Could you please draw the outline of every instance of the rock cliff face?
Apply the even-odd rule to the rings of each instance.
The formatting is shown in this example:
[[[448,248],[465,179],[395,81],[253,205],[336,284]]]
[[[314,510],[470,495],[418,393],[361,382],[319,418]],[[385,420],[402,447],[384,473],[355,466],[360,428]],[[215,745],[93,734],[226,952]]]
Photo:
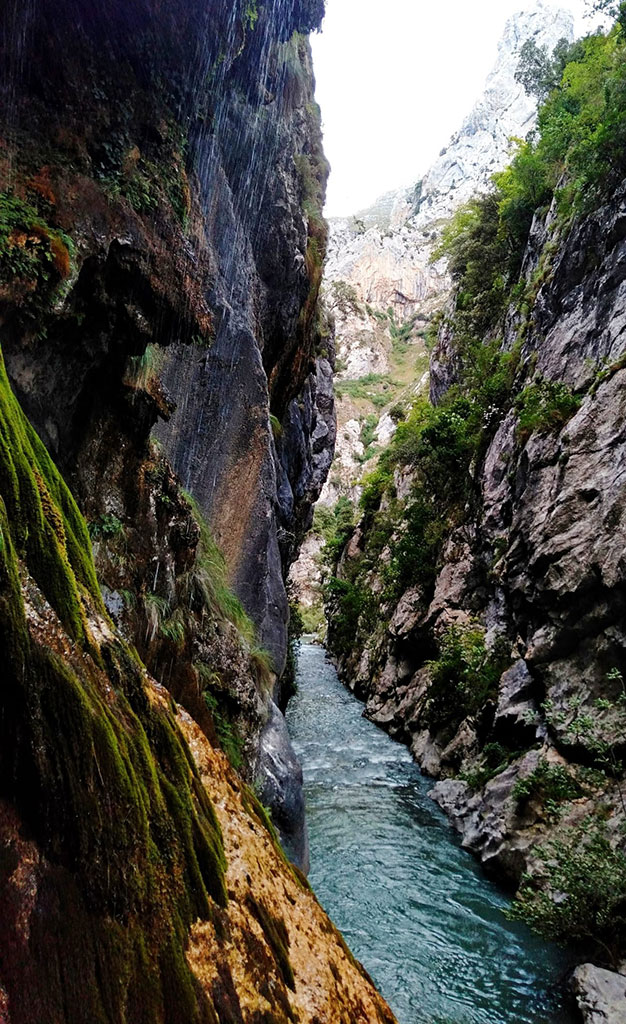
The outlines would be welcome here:
[[[518,780],[533,776],[539,763],[590,765],[601,744],[620,752],[623,743],[622,676],[626,662],[626,636],[622,627],[626,573],[623,551],[626,530],[624,369],[626,346],[624,323],[626,213],[624,186],[619,187],[609,202],[562,234],[556,229],[554,209],[533,223],[522,276],[535,289],[532,315],[523,331],[519,387],[532,378],[570,384],[580,399],[564,426],[528,431],[520,427],[520,406],[503,417],[474,473],[473,510],[444,543],[432,594],[415,584],[390,606],[385,604],[379,569],[372,572],[367,587],[380,597],[378,628],[364,630],[353,653],[340,659],[344,679],[367,702],[367,715],[409,745],[425,771],[439,779],[432,793],[463,834],[464,842],[492,870],[516,885],[554,820],[540,803],[525,803],[511,795]],[[425,706],[438,639],[449,629],[478,624],[488,639],[507,637],[512,661],[479,713],[458,719],[450,708],[447,721],[431,725]],[[620,784],[610,773],[598,789],[581,787],[560,814],[559,828],[580,823],[602,802],[610,830],[617,836],[624,814]],[[452,339],[444,333],[434,356],[436,402],[457,379],[450,358]],[[339,575],[349,580],[351,561],[361,558],[369,543],[366,525],[347,547]],[[520,313],[510,311],[503,345],[512,351],[520,338]],[[485,759],[488,742],[510,752],[505,762],[489,766]],[[607,703],[597,728],[586,727],[582,717]],[[398,495],[407,494],[406,482],[398,481]],[[379,560],[389,561],[389,549]]]
[[[355,287],[363,301],[381,309],[393,306],[399,319],[416,313],[427,313],[439,308],[449,285],[443,264],[430,265],[429,261],[441,226],[461,204],[486,187],[492,174],[504,168],[511,157],[511,138],[524,139],[535,125],[536,102],[515,79],[521,48],[530,39],[551,53],[559,40],[573,40],[573,19],[569,12],[540,4],[531,10],[514,15],[508,22],[499,45],[497,60],[486,82],[484,93],[434,164],[414,187],[381,198],[371,209],[358,213],[350,220],[339,219],[331,221],[328,262],[325,273],[327,281],[346,280]]]
[[[0,924],[0,1017],[10,1023],[141,1021],[239,1022],[393,1020],[279,845],[265,810],[250,788],[261,738],[280,717],[271,701],[285,652],[286,612],[281,576],[294,552],[329,463],[334,436],[330,337],[321,345],[317,300],[325,236],[320,210],[325,180],[306,35],[320,20],[324,6],[316,0],[178,3],[61,1],[53,7],[36,1],[3,5],[0,50],[2,110],[7,111],[0,147],[0,318],[4,359],[0,372]],[[299,807],[298,776],[279,727],[280,755],[292,788],[277,787],[277,802],[291,825]],[[159,445],[150,435],[159,418],[174,421]],[[306,835],[300,828],[293,854],[306,860]],[[223,458],[207,448],[214,436],[224,442]],[[192,492],[183,492],[167,452]],[[211,479],[200,471],[205,454]]]
[[[328,642],[347,684],[366,702],[366,714],[409,746],[425,772],[437,780],[432,792],[483,865],[517,892],[514,912],[554,937],[587,942],[583,954],[606,966],[618,966],[624,954],[625,828],[626,635],[624,631],[626,506],[624,455],[626,168],[622,155],[624,26],[620,23],[606,36],[592,36],[570,48],[561,77],[540,111],[538,139],[524,147],[507,172],[475,206],[447,249],[457,292],[443,314],[430,366],[430,401],[415,402],[364,489],[356,529],[345,514],[336,515],[328,535],[336,573],[327,582]],[[609,152],[589,142],[584,164],[567,132],[551,150],[563,112],[574,110],[573,125],[590,118],[593,103],[603,129],[613,115]],[[524,190],[523,174],[530,169],[546,176],[541,194]],[[575,92],[578,74],[584,77],[589,106]],[[598,70],[595,54],[606,54],[608,74]],[[579,991],[596,983],[583,972]]]
[[[3,94],[11,115],[2,156],[7,242],[3,349],[10,379],[28,416],[48,446],[88,517],[110,609],[125,627],[158,679],[205,718],[198,669],[215,682],[245,742],[250,775],[265,723],[272,714],[270,673],[279,678],[285,666],[288,610],[283,580],[306,526],[333,453],[332,337],[321,343],[317,300],[326,235],[321,213],[326,176],[306,33],[322,17],[320,3],[195,4],[162,16],[147,3],[120,10],[115,3],[93,15],[69,0],[51,14],[40,5],[7,6]],[[192,495],[226,558],[225,583],[233,588],[256,629],[257,682],[217,637],[209,645],[185,589],[198,547],[198,528],[170,467]],[[35,280],[22,280],[17,251],[31,264]],[[153,428],[165,454],[148,443]]]

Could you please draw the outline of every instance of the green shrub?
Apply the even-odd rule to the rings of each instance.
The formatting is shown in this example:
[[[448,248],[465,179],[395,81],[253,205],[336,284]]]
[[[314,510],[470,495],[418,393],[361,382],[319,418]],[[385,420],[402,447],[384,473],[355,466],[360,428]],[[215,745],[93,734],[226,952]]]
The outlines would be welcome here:
[[[567,385],[561,382],[541,378],[532,382],[520,393],[515,403],[518,414],[518,434],[521,440],[525,440],[535,431],[543,432],[559,430],[573,416],[580,406],[581,398],[573,393]]]
[[[302,622],[303,633],[314,635],[322,634],[325,626],[325,619],[323,607],[319,604],[310,606],[300,606],[300,614]]]
[[[253,31],[256,25],[259,15],[257,0],[248,0],[246,8],[244,12],[244,25],[248,30]]]
[[[604,826],[588,819],[582,826],[567,831],[563,837],[546,842],[537,852],[545,887],[526,875],[508,915],[511,919],[524,921],[543,936],[559,941],[593,943],[597,955],[608,954],[612,963],[616,962],[622,953],[626,922],[626,857],[610,843]]]
[[[326,298],[326,302],[328,309],[332,312],[340,311],[344,316],[350,314],[362,317],[364,313],[364,309],[359,300],[358,294],[354,286],[343,280],[331,281]]]
[[[334,529],[335,519],[335,515],[332,509],[325,505],[317,504],[314,509],[314,514],[312,532],[321,536],[325,541]]]
[[[482,789],[489,781],[508,767],[511,761],[519,755],[519,751],[512,751],[504,747],[499,742],[490,742],[484,746],[479,763],[469,770],[460,773],[460,778],[467,782],[470,787],[475,790]]]
[[[338,397],[342,397],[347,396],[353,399],[371,399],[376,396],[379,388],[389,388],[391,384],[390,378],[386,375],[370,373],[361,378],[344,380],[335,382],[335,392]]]
[[[324,532],[325,544],[323,554],[324,561],[332,570],[336,565],[343,549],[354,528],[355,522],[355,513],[353,505],[348,498],[342,497],[338,500],[331,513],[332,517],[330,521],[326,517]],[[320,511],[319,516],[324,515]]]
[[[69,285],[75,256],[75,247],[71,238],[60,229],[53,227],[41,217],[37,208],[19,198],[10,190],[0,191],[0,283],[11,284],[20,289],[21,297],[20,304],[25,311],[33,313],[43,306],[63,296]]]
[[[269,418],[270,424],[274,439],[277,441],[282,437],[283,433],[283,427],[279,419],[274,414],[270,414]]]
[[[583,790],[578,782],[562,764],[552,764],[542,758],[532,773],[517,780],[512,790],[512,798],[521,804],[538,795],[544,805],[549,808],[576,799],[583,794]]]
[[[228,717],[224,709],[214,694],[206,690],[203,695],[205,703],[212,717],[217,737],[221,747],[235,770],[239,770],[243,764],[243,742],[236,727]]]
[[[421,585],[426,591],[434,584],[438,555],[444,530],[438,511],[432,503],[420,493],[409,501],[402,518],[402,525],[392,544],[392,554],[390,562],[382,571],[387,585],[385,597],[391,600],[400,596],[404,590],[413,585]]]
[[[369,414],[361,424],[360,435],[361,442],[366,449],[374,442],[376,429],[378,425],[378,417],[374,414]]]
[[[113,514],[103,514],[88,524],[89,533],[92,540],[98,540],[104,538],[112,538],[118,536],[124,532],[123,524],[119,518]]]
[[[332,650],[340,656],[349,656],[355,647],[359,624],[365,613],[377,611],[371,594],[367,589],[359,584],[332,576],[324,586],[324,601],[333,609],[329,617],[329,643]]]
[[[445,728],[452,735],[463,720],[476,714],[489,698],[495,698],[500,676],[510,663],[510,647],[504,638],[500,638],[489,650],[485,644],[485,631],[478,625],[461,626],[453,625],[448,628],[439,642],[439,658],[428,663],[431,681],[426,696],[422,714],[424,722],[435,731]]]

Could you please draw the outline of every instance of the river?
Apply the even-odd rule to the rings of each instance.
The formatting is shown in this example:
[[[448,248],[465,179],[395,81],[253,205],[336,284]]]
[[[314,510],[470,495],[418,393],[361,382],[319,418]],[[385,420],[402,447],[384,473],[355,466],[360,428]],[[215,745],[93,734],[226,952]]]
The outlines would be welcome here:
[[[311,852],[311,883],[320,900],[393,1009],[400,1024],[569,1024],[574,1019],[560,1004],[559,983],[568,965],[561,950],[539,939],[523,925],[505,920],[506,897],[484,877],[473,857],[463,850],[444,815],[426,795],[432,783],[422,775],[406,749],[362,717],[362,705],[342,686],[322,647],[302,644],[298,666],[298,692],[289,705],[287,718],[292,741],[303,765]]]

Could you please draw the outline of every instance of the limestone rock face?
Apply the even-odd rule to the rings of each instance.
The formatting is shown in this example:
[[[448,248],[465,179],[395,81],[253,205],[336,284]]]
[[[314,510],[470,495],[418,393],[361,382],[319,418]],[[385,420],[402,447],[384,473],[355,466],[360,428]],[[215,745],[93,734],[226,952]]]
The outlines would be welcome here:
[[[433,227],[417,228],[412,219],[395,230],[382,231],[378,226],[362,232],[354,228],[354,222],[346,220],[331,220],[330,227],[328,260],[325,273],[327,280],[347,280],[356,287],[362,300],[377,308],[384,309],[391,305],[404,317],[418,311],[428,312],[436,307],[436,301],[447,287],[447,280],[443,266],[428,266],[435,236]]]
[[[236,652],[232,625],[203,631],[197,611],[198,578],[192,574],[199,533],[180,485],[195,499],[226,559],[226,579],[254,623],[275,677],[281,676],[286,663],[288,606],[284,583],[331,463],[335,437],[332,333],[319,337],[317,307],[326,230],[321,215],[326,175],[306,32],[324,8],[318,0],[285,0],[263,4],[257,19],[248,3],[217,0],[163,6],[148,0],[124,5],[112,0],[93,12],[79,0],[62,0],[53,11],[38,1],[25,10],[10,0],[2,43],[1,97],[16,138],[0,159],[1,186],[14,188],[24,204],[71,240],[57,258],[58,300],[47,304],[2,287],[3,345],[8,371],[25,411],[65,473],[93,527],[101,576],[111,608],[155,673],[203,721],[207,718],[197,674],[224,681],[222,695],[240,726],[249,765],[270,710],[271,685],[262,684]],[[183,620],[196,615],[194,630],[185,632]],[[30,74],[14,76],[15,61]]]
[[[308,872],[310,866],[308,839],[304,803],[302,770],[292,748],[285,719],[276,705],[272,703],[270,716],[261,735],[258,776],[262,780],[261,799],[266,806],[272,807],[272,818],[280,834],[283,847],[292,861],[304,872]]]
[[[514,15],[508,22],[499,45],[496,63],[486,82],[484,93],[434,164],[414,188],[383,196],[371,209],[357,214],[352,220],[338,219],[331,221],[326,279],[330,281],[342,279],[353,284],[364,301],[383,309],[390,305],[404,315],[440,307],[442,296],[449,286],[444,267],[428,264],[440,226],[458,207],[487,185],[492,174],[506,166],[511,156],[511,138],[525,138],[536,122],[536,102],[515,79],[520,50],[528,38],[551,52],[561,39],[573,40],[573,18],[569,12],[539,3],[534,9]],[[339,355],[344,354],[340,337]]]
[[[295,852],[306,867],[301,778],[272,695],[285,655],[287,610],[283,581],[329,467],[334,439],[331,332],[320,334],[317,303],[325,229],[314,209],[322,203],[325,179],[306,34],[322,17],[320,0],[235,1],[203,0],[18,3],[9,0],[2,10],[0,105],[11,119],[0,152],[0,197],[31,257],[7,269],[3,250],[0,321],[9,382],[0,359],[0,861],[0,1017],[9,1024],[216,1021],[392,1021],[392,1017],[282,851],[251,786],[261,745],[284,833],[301,831]],[[228,584],[236,589],[260,631],[260,643]],[[151,435],[157,421],[170,419],[160,446]],[[75,503],[54,462],[77,495]]]
[[[372,526],[365,516],[337,571],[355,585],[364,602],[353,651],[345,644],[339,660],[344,679],[366,703],[366,715],[408,745],[424,771],[437,779],[432,795],[451,818],[464,843],[488,869],[515,888],[528,870],[542,883],[540,848],[545,841],[582,827],[591,814],[614,846],[623,851],[624,807],[619,780],[610,768],[590,785],[588,767],[599,768],[602,756],[622,760],[625,722],[623,680],[626,676],[626,559],[626,405],[626,183],[616,181],[604,203],[564,224],[554,208],[536,213],[522,264],[527,314],[512,304],[498,329],[503,351],[521,353],[512,390],[532,398],[533,389],[564,384],[576,396],[566,417],[526,427],[519,413],[524,401],[505,402],[487,428],[485,446],[469,468],[471,497],[453,525],[447,522],[438,551],[435,578],[425,593],[411,584],[391,601],[382,596],[372,611],[371,596],[385,595],[385,575],[378,565],[403,537],[398,527],[379,556],[377,526],[385,524],[386,504]],[[461,721],[439,675],[440,689],[429,692],[433,673],[447,671],[441,639],[451,627],[479,627],[488,651],[503,641],[511,663],[481,701]],[[457,138],[423,186],[427,197],[412,220],[448,210],[449,187],[458,169],[485,167],[482,156],[498,149],[498,131],[483,135],[499,93],[521,117],[526,100],[514,101],[503,83],[513,68],[503,49],[487,95],[463,130],[476,140],[475,162]],[[459,345],[451,322],[441,330],[431,360],[431,399],[436,405],[459,378]],[[605,1019],[612,996],[604,1007],[594,977],[586,978],[593,994],[579,997],[591,1021]],[[567,798],[559,798],[557,814],[540,778],[574,780]],[[410,472],[395,478],[398,500],[410,497]],[[533,21],[524,19],[506,30],[509,47]],[[567,22],[550,12],[551,32],[567,37]]]
[[[498,56],[494,67],[487,79],[484,93],[435,163],[424,176],[416,203],[417,210],[413,218],[416,228],[422,228],[447,217],[488,183],[490,176],[504,167],[510,160],[512,138],[525,138],[534,125],[536,116],[536,102],[515,79],[520,51],[526,40],[533,39],[537,46],[551,53],[558,42],[564,39],[571,43],[574,36],[573,16],[566,10],[538,3],[533,9],[516,14],[508,20],[498,48]]]
[[[573,19],[569,12],[538,3],[534,9],[517,14],[508,21],[499,45],[496,63],[486,82],[484,93],[436,161],[414,188],[389,193],[352,218],[331,220],[324,287],[327,301],[335,311],[339,381],[394,374],[393,341],[389,326],[375,316],[391,308],[398,324],[416,317],[416,330],[425,328],[431,316],[445,305],[450,285],[444,261],[430,262],[441,228],[458,207],[487,186],[493,173],[503,169],[510,160],[513,138],[525,138],[535,123],[536,101],[514,80],[521,48],[529,38],[551,52],[561,39],[573,40]],[[349,430],[345,429],[355,412],[343,395],[338,402],[339,432],[336,463],[321,500],[330,505],[341,495],[358,498],[359,490],[355,482],[364,473]],[[431,395],[435,400],[454,379],[454,359],[440,339],[436,355],[431,361]],[[362,308],[335,306],[333,288],[338,283],[346,283],[354,289]],[[402,398],[411,397],[405,389]]]
[[[320,537],[312,533],[306,537],[301,549],[299,557],[292,567],[290,577],[295,587],[299,602],[305,608],[310,608],[319,602],[320,590],[322,579],[321,567],[319,563],[319,556],[323,545]]]
[[[625,186],[621,184],[608,203],[582,219],[555,243],[551,268],[539,290],[533,319],[524,341],[524,363],[549,379],[568,381],[579,390],[580,406],[562,429],[521,434],[514,408],[503,416],[476,470],[477,511],[444,543],[432,597],[427,604],[417,588],[406,590],[393,609],[380,609],[384,627],[363,635],[341,669],[365,701],[367,715],[408,744],[425,771],[442,780],[432,791],[463,836],[463,842],[492,869],[515,884],[532,861],[532,850],[551,827],[538,806],[521,813],[512,791],[517,779],[533,772],[539,757],[550,764],[588,763],[598,742],[618,746],[624,740],[620,674],[626,661],[624,610],[626,603],[626,432],[625,379],[626,335],[623,329],[626,273]],[[513,664],[500,678],[497,693],[473,719],[460,722],[452,735],[425,727],[423,713],[434,640],[450,625],[465,625],[480,622],[488,643],[503,635],[511,644]],[[510,752],[520,752],[507,764],[494,764],[495,777],[471,786],[451,776],[486,766],[473,739],[482,732]],[[524,270],[529,279],[536,269],[538,249],[549,235],[552,213],[533,227]],[[623,811],[618,788],[608,779],[604,791],[609,832],[617,839]],[[594,806],[593,793],[571,802],[559,825],[578,824]],[[593,735],[575,727],[577,717],[592,713],[608,700]],[[517,339],[518,322],[511,313],[503,344],[511,348]],[[380,582],[374,570],[368,585],[377,594]]]

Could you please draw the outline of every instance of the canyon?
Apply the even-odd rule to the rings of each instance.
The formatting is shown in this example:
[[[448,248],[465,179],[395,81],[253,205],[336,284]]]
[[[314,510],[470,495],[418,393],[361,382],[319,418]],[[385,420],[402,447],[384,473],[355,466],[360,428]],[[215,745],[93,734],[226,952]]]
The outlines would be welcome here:
[[[575,74],[594,48],[613,45],[593,36],[569,49],[571,62],[539,111],[538,131],[506,157],[480,119],[499,118],[493,85],[509,75],[500,97],[526,134],[535,117],[514,74],[532,17],[531,39],[547,10],[510,21],[485,96],[420,186],[336,226],[337,250],[328,262],[328,290],[343,306],[337,317],[338,456],[324,494],[330,511],[318,516],[322,577],[306,595],[311,605],[325,596],[328,646],[343,681],[364,703],[366,716],[408,746],[424,772],[434,779],[431,794],[488,873],[518,895],[513,911],[553,936],[576,938],[581,958],[593,953],[618,993],[623,991],[623,946],[622,905],[623,837],[624,637],[621,624],[624,593],[623,369],[624,365],[623,165],[612,165],[606,188],[596,185],[579,204],[564,160],[534,193],[529,176],[543,173],[541,162],[559,112],[576,94]],[[589,965],[576,973],[579,1004],[589,1020],[623,1020],[620,998],[602,1017],[599,974]],[[600,887],[606,883],[615,916],[604,938],[591,926]],[[546,52],[568,35],[567,15],[551,11]],[[403,382],[396,371],[402,346],[419,370]],[[577,885],[586,876],[595,891],[585,896]],[[581,915],[578,923],[567,916],[575,904]]]
[[[324,0],[107,0],[95,8],[81,0],[8,0],[0,14],[0,650],[0,1020],[5,1024],[394,1024],[393,1012],[312,891],[303,776],[284,715],[299,678],[329,732],[333,705],[342,709],[341,735],[326,737],[328,753],[350,749],[347,695],[318,648],[298,652],[301,627],[324,634],[341,680],[364,704],[367,718],[408,748],[464,846],[515,900],[507,912],[577,951],[572,991],[585,1021],[621,1023],[626,896],[624,773],[625,689],[624,431],[626,195],[623,10],[611,30],[575,43],[572,17],[541,3],[509,21],[482,98],[420,183],[330,226],[322,216],[328,178],[308,35],[323,23]],[[359,752],[375,751],[425,796],[408,752],[359,722]],[[380,782],[374,766],[352,765],[374,807]],[[518,74],[529,54],[542,103]],[[322,740],[314,712],[302,735],[311,750]],[[465,872],[470,858],[454,846],[444,857]]]
[[[295,861],[307,866],[301,785],[279,706],[287,652],[286,570],[306,529],[333,450],[332,340],[325,337],[318,295],[326,236],[321,213],[326,177],[307,36],[324,14],[320,0],[223,3],[108,2],[96,9],[77,0],[50,5],[36,2],[3,5],[1,54],[3,123],[0,153],[0,321],[2,326],[0,500],[0,629],[2,656],[0,771],[0,1017],[11,1024],[94,1021],[178,1022],[389,1021],[393,1016],[318,904],[301,872],[284,856],[270,813]]]

